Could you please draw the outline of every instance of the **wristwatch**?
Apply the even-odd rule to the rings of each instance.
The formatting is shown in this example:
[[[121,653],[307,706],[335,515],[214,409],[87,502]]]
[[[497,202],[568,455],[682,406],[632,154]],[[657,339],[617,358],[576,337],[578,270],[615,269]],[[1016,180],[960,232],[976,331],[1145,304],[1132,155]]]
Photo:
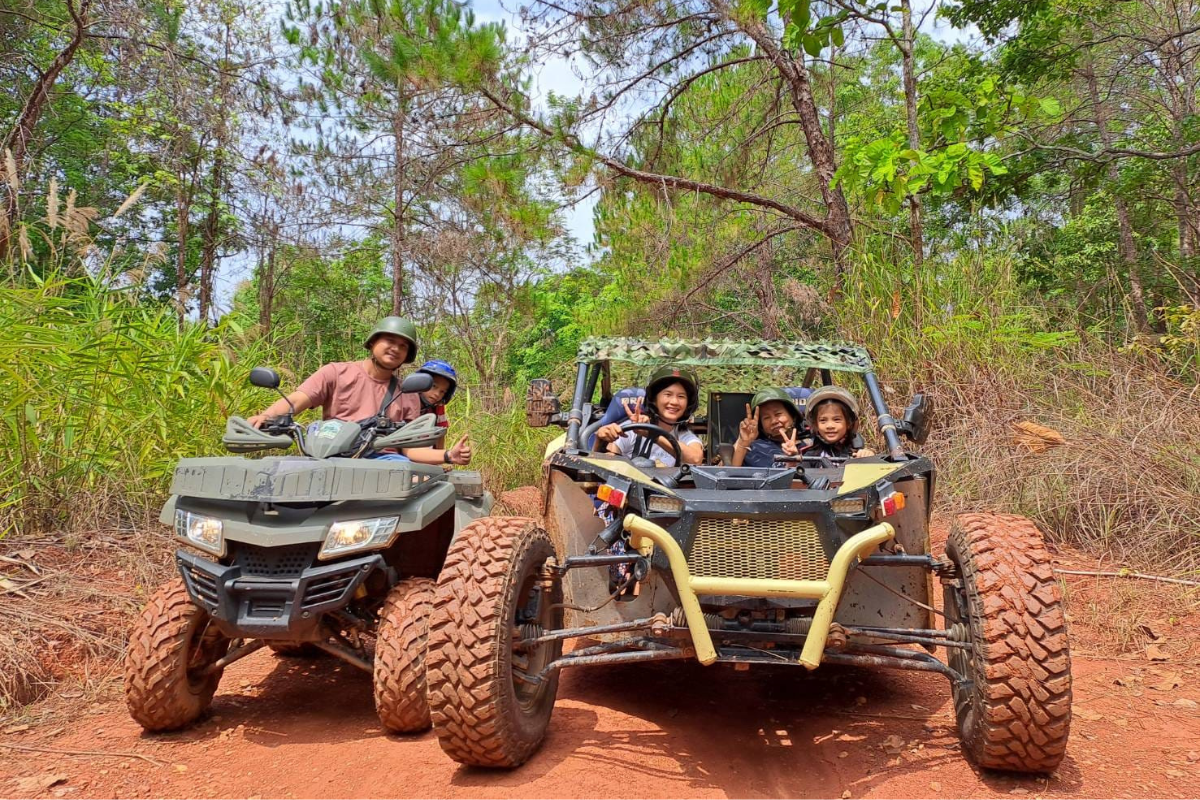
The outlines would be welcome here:
[[[445,450],[443,456],[443,464],[451,464],[450,454],[450,450]]]

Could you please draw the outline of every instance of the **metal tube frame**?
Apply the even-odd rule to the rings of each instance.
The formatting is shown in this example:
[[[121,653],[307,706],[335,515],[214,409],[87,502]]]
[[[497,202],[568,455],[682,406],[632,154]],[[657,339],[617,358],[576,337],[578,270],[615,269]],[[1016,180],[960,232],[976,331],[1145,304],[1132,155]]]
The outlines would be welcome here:
[[[631,512],[624,517],[624,528],[631,533],[630,545],[647,558],[656,545],[666,553],[698,659],[704,665],[713,663],[718,657],[697,596],[703,594],[806,599],[818,600],[809,633],[798,661],[810,670],[819,667],[831,625],[849,570],[862,558],[896,535],[892,524],[881,522],[853,536],[841,546],[831,561],[825,581],[791,581],[718,578],[692,575],[681,547],[667,530]]]
[[[320,642],[312,642],[316,647],[368,673],[373,673],[374,667],[372,664],[346,648],[335,645],[333,643],[324,641]]]
[[[658,616],[604,626],[599,626],[553,630],[534,638],[520,640],[517,645],[527,647],[559,640],[612,633],[649,629],[659,624],[665,628],[671,626],[664,614]]]
[[[588,364],[581,361],[578,365],[575,389],[571,409],[568,416],[567,441],[567,446],[576,449],[581,449],[579,436],[582,420],[582,407],[588,373]]]
[[[827,663],[857,666],[882,667],[901,670],[934,672],[945,676],[957,685],[969,683],[968,680],[935,658],[924,654],[925,658],[913,659],[902,659],[879,655],[843,653],[827,653],[824,658]]]
[[[878,428],[885,438],[889,451],[889,458],[896,461],[905,460],[907,457],[899,437],[895,422],[884,400],[876,377],[873,372],[865,372],[863,378],[871,401],[877,415],[877,422]]]
[[[201,674],[206,676],[223,669],[267,645],[266,640],[256,639],[240,645],[217,660],[202,669]]]

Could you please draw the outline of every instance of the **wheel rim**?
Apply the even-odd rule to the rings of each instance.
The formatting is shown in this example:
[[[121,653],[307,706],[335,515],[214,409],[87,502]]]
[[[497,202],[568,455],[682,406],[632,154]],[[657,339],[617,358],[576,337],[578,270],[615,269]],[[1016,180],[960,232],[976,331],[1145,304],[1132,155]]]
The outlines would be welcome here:
[[[946,616],[946,630],[952,634],[950,638],[955,641],[961,641],[973,646],[965,648],[948,648],[949,667],[969,681],[969,685],[954,684],[952,689],[957,719],[962,729],[969,729],[974,723],[979,699],[974,689],[980,676],[977,656],[973,644],[975,640],[969,602],[965,586],[966,579],[960,560],[954,557],[953,561],[958,570],[958,585],[951,583],[944,584],[944,609]]]
[[[204,670],[225,655],[230,641],[211,623],[211,618],[207,613],[199,612],[188,627],[184,667],[189,689],[196,694],[203,693],[218,673],[216,672],[205,674]]]
[[[538,586],[538,570],[530,570],[523,578],[517,595],[519,604],[514,613],[514,624],[511,628],[512,635],[511,658],[511,676],[513,691],[519,707],[527,713],[535,709],[546,689],[549,679],[545,676],[538,682],[533,681],[555,658],[554,642],[549,642],[527,648],[520,645],[522,639],[534,637],[553,627],[553,607],[547,600],[548,594]]]

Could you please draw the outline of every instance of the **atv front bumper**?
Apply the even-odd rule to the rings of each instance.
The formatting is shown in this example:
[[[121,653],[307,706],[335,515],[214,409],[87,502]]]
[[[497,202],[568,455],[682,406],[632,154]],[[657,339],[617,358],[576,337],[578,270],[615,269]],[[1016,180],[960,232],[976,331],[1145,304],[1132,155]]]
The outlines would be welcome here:
[[[273,639],[291,641],[315,641],[321,639],[320,624],[323,615],[346,606],[367,577],[376,569],[387,569],[383,558],[377,554],[304,569],[295,577],[272,577],[244,574],[242,566],[218,564],[181,548],[176,553],[176,562],[192,601],[210,613],[221,632],[232,638]]]
[[[656,545],[665,553],[676,585],[697,658],[703,664],[712,664],[718,657],[697,596],[701,594],[734,595],[753,597],[816,599],[818,603],[799,660],[807,669],[815,669],[820,665],[829,632],[850,568],[896,535],[893,526],[884,521],[852,536],[840,547],[830,563],[826,580],[774,580],[726,578],[692,575],[685,554],[677,541],[662,527],[635,514],[628,514],[624,519],[624,527],[631,533],[630,544],[644,556],[649,556]]]

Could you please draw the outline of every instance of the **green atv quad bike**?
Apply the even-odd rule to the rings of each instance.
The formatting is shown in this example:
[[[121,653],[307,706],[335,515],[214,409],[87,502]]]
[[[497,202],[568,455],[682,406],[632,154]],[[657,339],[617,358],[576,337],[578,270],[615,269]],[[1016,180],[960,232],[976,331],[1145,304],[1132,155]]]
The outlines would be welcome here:
[[[902,446],[901,435],[919,446],[929,434],[932,409],[920,394],[897,420],[888,412],[868,353],[860,347],[819,343],[650,341],[594,338],[581,344],[572,408],[564,415],[545,380],[534,381],[527,398],[527,416],[534,425],[561,424],[567,432],[546,449],[543,519],[487,517],[469,524],[451,548],[440,577],[429,622],[428,681],[433,724],[443,750],[462,764],[514,768],[531,757],[544,739],[563,668],[695,659],[702,664],[847,665],[938,673],[948,679],[964,753],[980,767],[1023,772],[1052,772],[1064,757],[1071,715],[1071,677],[1065,616],[1040,531],[1022,517],[977,513],[958,516],[942,556],[931,552],[929,528],[935,473],[932,461]],[[732,444],[755,388],[708,393],[707,415],[693,419],[692,430],[707,440],[707,465],[664,468],[649,460],[592,451],[588,444],[612,398],[610,368],[616,360],[647,369],[663,364],[730,370],[790,368],[806,387],[857,374],[872,405],[886,453],[861,459],[779,459],[771,468],[729,467]],[[942,611],[934,610],[934,582],[942,587]],[[677,450],[675,436],[650,427]],[[584,639],[571,650],[563,654],[564,641]]]
[[[492,504],[478,472],[444,471],[442,467],[362,456],[393,448],[433,445],[443,432],[429,413],[405,425],[385,416],[387,403],[403,393],[425,391],[433,377],[418,372],[405,378],[375,417],[357,422],[325,420],[307,436],[290,412],[256,429],[240,416],[228,419],[224,440],[227,449],[241,454],[297,446],[301,456],[187,458],[180,461],[160,521],[172,527],[181,545],[174,556],[179,575],[153,594],[131,629],[125,665],[125,693],[130,715],[148,731],[174,730],[190,724],[209,707],[225,668],[265,645],[286,656],[330,654],[374,675],[376,709],[384,725],[393,732],[415,732],[430,728],[424,676],[426,621],[437,577],[454,536],[470,521],[488,515]],[[279,390],[279,376],[271,369],[255,368],[249,378],[254,385]]]

